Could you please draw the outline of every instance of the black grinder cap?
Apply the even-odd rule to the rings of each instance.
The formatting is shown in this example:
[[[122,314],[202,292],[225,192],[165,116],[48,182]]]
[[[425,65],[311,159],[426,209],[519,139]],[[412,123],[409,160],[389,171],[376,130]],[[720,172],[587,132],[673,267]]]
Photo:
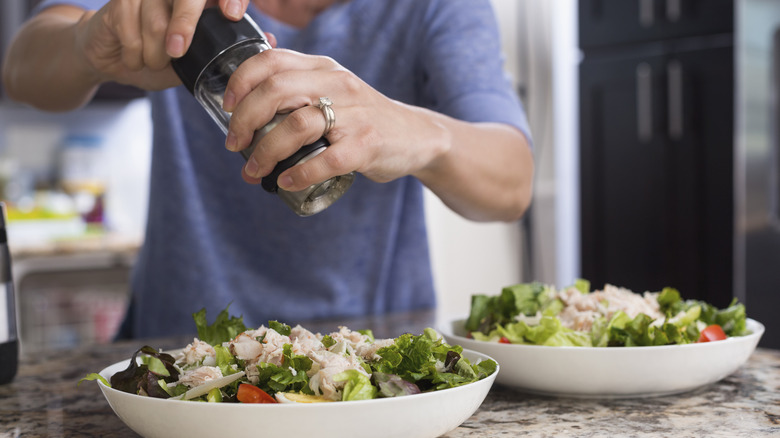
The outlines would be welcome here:
[[[267,43],[267,39],[257,24],[246,13],[240,21],[233,21],[225,17],[219,8],[215,6],[204,10],[196,26],[191,45],[186,53],[180,58],[172,59],[171,63],[174,70],[188,90],[193,93],[196,82],[202,70],[216,57],[229,48],[239,43],[253,40]]]

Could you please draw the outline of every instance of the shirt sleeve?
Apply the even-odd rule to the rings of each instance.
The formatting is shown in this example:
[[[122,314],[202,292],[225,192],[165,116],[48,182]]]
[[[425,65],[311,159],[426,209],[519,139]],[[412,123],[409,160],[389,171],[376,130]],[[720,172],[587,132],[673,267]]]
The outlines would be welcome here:
[[[56,5],[69,5],[79,7],[88,10],[95,10],[99,9],[106,4],[109,0],[43,0],[31,11],[33,16],[45,8]]]
[[[420,53],[423,70],[423,93],[426,103],[436,110],[456,118],[472,122],[496,122],[508,124],[521,130],[531,143],[530,129],[524,109],[505,69],[500,37],[494,12],[488,0],[439,0],[431,2],[426,15],[425,33],[420,43],[425,44]]]

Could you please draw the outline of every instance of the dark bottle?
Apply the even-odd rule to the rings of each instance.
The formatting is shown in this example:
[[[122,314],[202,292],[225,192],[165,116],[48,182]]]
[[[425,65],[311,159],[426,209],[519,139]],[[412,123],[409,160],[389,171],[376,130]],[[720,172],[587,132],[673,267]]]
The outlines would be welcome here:
[[[172,61],[173,68],[186,87],[226,134],[231,116],[222,109],[223,97],[229,78],[243,61],[271,48],[265,36],[256,23],[247,14],[236,23],[224,17],[218,7],[212,7],[204,10],[196,27],[191,46],[185,55]],[[325,150],[330,144],[324,136],[314,143],[304,146],[290,157],[278,163],[274,170],[260,182],[267,192],[276,193],[298,216],[309,216],[325,209],[342,196],[355,180],[354,172],[329,179],[298,192],[287,192],[277,186],[277,177],[285,170],[314,157]],[[269,123],[256,131],[249,147],[240,152],[247,161],[259,140],[284,119],[287,114],[277,114]]]
[[[5,204],[0,201],[0,330],[0,384],[9,383],[15,376],[17,372],[19,355],[19,347],[17,335],[15,293],[12,278],[10,253],[7,240]]]

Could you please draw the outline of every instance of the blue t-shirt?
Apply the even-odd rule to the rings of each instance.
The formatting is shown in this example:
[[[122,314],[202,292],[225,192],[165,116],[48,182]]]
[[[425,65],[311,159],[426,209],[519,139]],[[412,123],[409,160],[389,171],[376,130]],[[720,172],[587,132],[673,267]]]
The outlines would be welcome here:
[[[307,218],[297,217],[279,198],[243,181],[239,172],[245,160],[224,148],[225,136],[183,86],[151,94],[154,129],[147,235],[132,276],[132,310],[126,323],[132,336],[141,337],[192,333],[192,314],[205,307],[211,320],[229,304],[231,314],[242,315],[248,326],[257,326],[272,319],[294,323],[303,319],[376,314],[435,307],[435,298],[426,233],[421,182],[410,176],[386,183],[375,183],[360,175],[345,195],[325,211]],[[530,138],[525,114],[504,70],[495,18],[488,0],[353,0],[337,3],[317,16],[308,27],[300,30],[265,16],[251,6],[249,13],[264,31],[276,34],[279,47],[330,56],[389,98],[432,109],[469,122],[502,122],[519,128]],[[96,10],[105,0],[45,0],[44,6],[63,2]]]

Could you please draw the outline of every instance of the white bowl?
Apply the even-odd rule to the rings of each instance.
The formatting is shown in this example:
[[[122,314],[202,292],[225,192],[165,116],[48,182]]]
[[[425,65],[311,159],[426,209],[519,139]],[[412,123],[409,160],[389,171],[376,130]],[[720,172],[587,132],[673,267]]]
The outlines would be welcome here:
[[[755,349],[765,329],[761,323],[751,319],[747,319],[747,328],[752,331],[750,335],[712,342],[677,345],[638,347],[557,347],[498,343],[479,341],[466,337],[467,332],[464,328],[465,319],[457,319],[438,329],[448,343],[484,353],[495,359],[502,367],[495,383],[514,387],[527,392],[563,396],[586,397],[638,397],[666,395],[688,391],[718,381],[731,374],[744,364]]]
[[[386,438],[409,437],[430,438],[437,437],[456,428],[473,414],[480,406],[496,378],[498,369],[493,374],[477,382],[454,388],[408,396],[359,401],[305,404],[263,404],[211,403],[160,399],[140,396],[113,389],[99,382],[99,386],[111,407],[125,424],[143,437],[152,438],[189,438],[205,436],[220,437],[233,437],[246,436],[275,438],[291,437],[341,438],[351,436]],[[129,359],[105,368],[99,373],[108,380],[114,373],[127,369]],[[488,360],[489,356],[464,349],[463,356],[471,361]]]

